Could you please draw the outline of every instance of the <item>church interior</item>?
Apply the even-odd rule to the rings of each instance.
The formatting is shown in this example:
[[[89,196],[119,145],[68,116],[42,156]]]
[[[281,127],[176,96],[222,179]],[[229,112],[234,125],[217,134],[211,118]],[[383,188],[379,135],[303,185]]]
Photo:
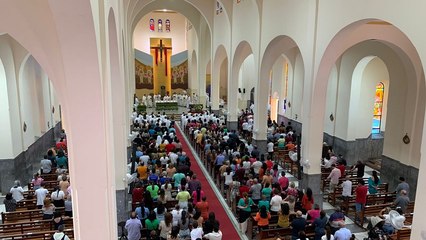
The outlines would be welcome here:
[[[303,195],[307,194],[329,218],[338,207],[345,209],[346,225],[356,239],[367,239],[373,220],[385,206],[395,208],[401,194],[410,200],[405,215],[404,228],[394,232],[389,239],[426,239],[426,211],[420,204],[426,200],[426,191],[420,184],[426,179],[425,138],[426,83],[424,70],[426,66],[426,33],[424,29],[426,1],[413,0],[409,3],[393,0],[325,0],[91,0],[55,1],[0,0],[0,186],[0,239],[48,239],[61,231],[48,222],[49,226],[35,223],[46,216],[46,206],[39,202],[37,189],[45,185],[54,204],[53,191],[63,192],[65,204],[72,204],[72,215],[65,217],[64,232],[72,239],[123,239],[124,228],[132,240],[127,224],[136,203],[131,195],[137,185],[151,182],[151,175],[159,177],[171,165],[151,156],[149,169],[152,174],[143,179],[138,166],[144,166],[142,158],[153,144],[168,159],[173,151],[186,156],[191,174],[184,176],[190,181],[196,176],[219,223],[223,239],[286,239],[293,236],[290,228],[277,228],[278,216],[272,217],[266,230],[256,218],[257,207],[243,227],[240,214],[248,206],[240,206],[244,193],[233,195],[234,184],[252,186],[252,180],[260,174],[249,165],[243,181],[233,176],[229,185],[224,174],[228,169],[211,158],[210,140],[225,137],[226,157],[230,156],[229,171],[236,174],[243,152],[255,150],[252,164],[262,155],[261,165],[270,160]],[[347,199],[331,185],[332,170],[330,157],[346,162],[337,184],[343,183],[346,172],[355,192]],[[377,172],[381,182],[379,193],[369,192],[366,203],[358,203],[357,185],[375,178]],[[15,201],[15,213],[9,212],[8,194],[17,186],[16,180],[20,181],[26,200]],[[53,146],[58,153],[51,161],[56,171],[51,181],[40,162]],[[185,188],[176,184],[173,173],[170,177],[177,198],[164,204],[173,209]],[[278,139],[293,135],[286,143],[295,143],[293,159],[287,145],[281,150]],[[166,138],[181,145],[170,152],[162,146]],[[144,217],[142,235],[132,239],[150,239]],[[304,229],[311,239],[318,239],[314,228]],[[399,191],[402,182],[410,187],[403,195]],[[234,149],[228,139],[235,137],[238,144]],[[356,170],[361,162],[363,174],[356,176]],[[42,184],[37,182],[37,171],[44,177]],[[161,239],[161,229],[156,232],[152,239]],[[67,166],[59,165],[65,152]],[[287,193],[282,188],[282,202]],[[155,159],[160,170],[156,175]],[[211,237],[207,234],[203,239],[221,239]],[[159,189],[165,183],[157,180]],[[157,205],[157,191],[153,200]]]

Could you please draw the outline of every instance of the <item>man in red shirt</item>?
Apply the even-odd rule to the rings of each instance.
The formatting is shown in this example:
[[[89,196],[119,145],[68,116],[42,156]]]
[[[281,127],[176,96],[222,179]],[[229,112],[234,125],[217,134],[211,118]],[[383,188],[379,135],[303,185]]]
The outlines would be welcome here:
[[[363,179],[359,179],[357,188],[355,190],[356,198],[355,209],[356,207],[355,221],[360,221],[359,215],[364,207],[366,203],[368,190],[368,186],[364,185],[365,183]]]
[[[340,178],[345,178],[345,176],[346,166],[340,163],[340,164],[337,165],[337,168],[340,170],[341,174]]]
[[[272,161],[270,156],[268,156],[267,159],[267,161],[265,162],[267,166],[267,170],[270,171],[272,168],[274,164]]]
[[[59,140],[60,141],[56,143],[56,149],[59,150],[61,149],[65,151],[66,153],[67,149],[67,145],[66,141],[63,137]]]
[[[173,151],[174,151],[175,147],[175,146],[172,141],[171,143],[167,144],[165,148],[166,149],[166,153],[168,154]]]
[[[278,184],[279,183],[282,190],[282,191],[286,191],[288,187],[289,183],[289,179],[285,176],[285,171],[283,171],[281,172],[281,176],[278,180]]]
[[[137,183],[135,187],[132,191],[132,210],[134,210],[139,203],[143,201],[143,196],[144,190],[141,184],[139,183]]]
[[[245,192],[249,193],[250,189],[250,187],[246,185],[246,182],[243,182],[243,184],[241,184],[239,188],[240,197],[241,199],[244,192]]]

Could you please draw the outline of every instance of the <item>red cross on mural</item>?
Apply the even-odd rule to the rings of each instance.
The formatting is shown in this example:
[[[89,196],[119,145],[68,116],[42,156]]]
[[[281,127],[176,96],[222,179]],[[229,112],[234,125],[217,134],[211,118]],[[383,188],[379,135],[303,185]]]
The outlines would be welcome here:
[[[167,55],[167,51],[172,49],[172,47],[167,47],[163,45],[162,39],[160,39],[160,44],[156,47],[152,47],[150,48],[155,50],[155,64],[158,65],[158,52],[160,55],[160,62],[164,61],[163,60],[163,51],[164,49],[165,65],[165,74],[167,77],[168,73],[168,68]]]

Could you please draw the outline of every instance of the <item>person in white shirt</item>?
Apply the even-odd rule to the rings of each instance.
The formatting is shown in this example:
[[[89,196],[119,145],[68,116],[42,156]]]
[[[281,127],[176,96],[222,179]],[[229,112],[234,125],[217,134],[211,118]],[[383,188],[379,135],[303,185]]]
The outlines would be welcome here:
[[[47,155],[44,155],[44,159],[41,160],[40,164],[42,173],[45,174],[47,174],[51,172],[51,170],[52,162],[49,160]]]
[[[16,180],[13,187],[10,189],[10,193],[12,193],[12,196],[15,201],[18,202],[24,199],[23,192],[24,194],[24,191],[20,184],[20,181],[18,180]]]
[[[148,166],[148,163],[150,159],[149,155],[143,155],[139,158],[140,160],[140,161],[144,163],[145,166]]]
[[[39,209],[41,209],[43,207],[44,203],[44,201],[49,192],[48,191],[48,190],[44,188],[44,184],[42,181],[40,188],[36,190],[35,191],[36,198],[37,200],[37,204],[36,204]]]
[[[253,168],[255,174],[258,175],[259,173],[259,171],[262,166],[262,162],[261,162],[257,159],[251,166],[251,168]]]
[[[281,209],[282,197],[280,195],[280,191],[277,189],[274,190],[274,195],[271,199],[270,204],[270,211],[276,213],[278,213]]]
[[[213,228],[213,232],[206,234],[202,237],[205,239],[212,240],[222,240],[222,232],[217,228],[219,227],[215,226]]]
[[[346,180],[341,184],[342,188],[342,195],[344,200],[348,199],[352,194],[352,181],[350,181],[350,176],[346,176]]]
[[[271,141],[269,141],[267,145],[267,149],[268,153],[271,158],[273,157],[274,147],[274,143]]]
[[[190,233],[191,239],[191,240],[195,240],[200,239],[202,238],[203,232],[202,226],[198,226],[198,222],[196,221],[194,221],[193,226],[193,228]]]

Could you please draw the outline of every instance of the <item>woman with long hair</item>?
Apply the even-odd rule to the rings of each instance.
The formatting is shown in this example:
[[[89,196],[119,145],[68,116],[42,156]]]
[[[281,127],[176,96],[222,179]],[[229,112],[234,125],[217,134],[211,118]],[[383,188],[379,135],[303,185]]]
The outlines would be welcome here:
[[[160,222],[165,219],[165,214],[167,211],[163,203],[162,202],[158,202],[157,206],[154,210],[154,212],[156,213],[156,217]]]
[[[288,204],[287,203],[283,203],[281,206],[281,211],[278,212],[278,220],[277,227],[285,228],[289,227],[290,223],[289,218],[290,212],[290,208]]]
[[[65,193],[58,187],[60,186],[56,186],[55,189],[55,190],[51,195],[51,200],[53,200],[53,205],[54,203],[55,207],[64,207],[65,195]]]
[[[220,224],[215,218],[215,214],[214,212],[210,212],[208,216],[208,218],[205,222],[203,231],[205,235],[212,232],[214,227],[217,226],[218,229]]]
[[[139,208],[138,206],[135,210],[136,215],[137,213],[137,217],[141,222],[143,226],[145,222],[145,220],[148,216],[149,212],[149,210],[146,206],[145,208],[145,204],[144,202],[140,202]]]
[[[159,222],[154,211],[151,211],[148,216],[148,217],[145,221],[145,226],[147,230],[147,240],[155,239],[153,238],[153,236],[157,236],[157,234],[156,232],[159,227]]]
[[[200,186],[198,187],[197,187],[196,191],[193,191],[192,194],[192,199],[194,207],[198,202],[201,202],[202,198],[205,196],[204,191],[202,191]]]
[[[319,239],[324,240],[334,240],[334,236],[332,235],[332,231],[330,227],[331,226],[326,226],[325,229],[325,235],[324,235]]]
[[[44,203],[43,207],[42,208],[43,216],[43,220],[49,219],[53,219],[55,210],[55,204],[54,206],[50,199],[45,199],[43,203]]]
[[[372,171],[372,175],[368,180],[368,192],[371,194],[377,194],[379,185],[381,184],[381,182],[376,171]]]
[[[238,206],[236,206],[240,209],[239,214],[239,221],[241,230],[244,235],[247,230],[247,219],[250,217],[251,213],[251,207],[254,203],[252,199],[248,197],[248,196],[247,192],[243,192],[243,197],[239,199]]]
[[[158,195],[157,202],[160,203],[166,204],[167,200],[166,198],[164,189],[160,189],[158,192]]]
[[[256,215],[254,219],[255,220],[257,221],[257,226],[258,224],[259,229],[265,229],[269,224],[269,220],[271,217],[270,213],[267,210],[265,206],[262,206],[259,211]]]
[[[311,210],[314,203],[313,194],[312,189],[308,187],[306,190],[306,191],[302,198],[302,208],[306,210],[307,211]]]
[[[159,228],[160,232],[159,237],[160,235],[160,240],[167,240],[167,236],[168,234],[172,229],[172,221],[173,219],[171,214],[167,212],[166,212],[164,216],[164,220],[160,221]]]
[[[180,229],[179,231],[179,227],[172,227],[171,233],[169,235],[168,233],[167,240],[174,240],[178,239]]]
[[[180,230],[179,233],[179,237],[181,240],[185,240],[186,238],[190,237],[189,222],[189,216],[186,211],[182,211],[181,218],[178,225]]]

